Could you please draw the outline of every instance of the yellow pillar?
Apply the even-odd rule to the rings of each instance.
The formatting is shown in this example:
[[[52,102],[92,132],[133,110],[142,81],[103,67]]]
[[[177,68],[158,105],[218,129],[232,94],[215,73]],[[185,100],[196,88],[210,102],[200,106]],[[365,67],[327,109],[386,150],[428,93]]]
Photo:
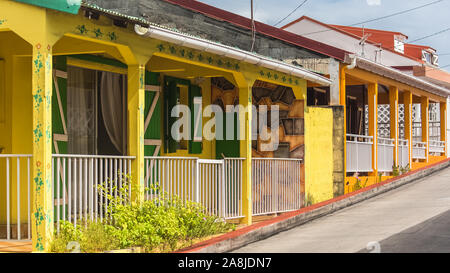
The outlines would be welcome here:
[[[378,173],[377,158],[378,158],[377,151],[377,126],[378,104],[378,83],[369,83],[368,88],[369,122],[368,128],[369,136],[373,136],[372,156],[372,164],[373,170],[372,175],[377,177]]]
[[[33,172],[32,179],[33,183],[32,192],[33,196],[32,233],[33,252],[44,252],[49,250],[54,228],[54,217],[52,197],[52,171],[51,160],[52,152],[51,145],[52,123],[52,48],[45,39],[33,45],[32,62],[32,86],[33,108],[33,151],[32,168]]]
[[[246,78],[244,77],[235,75],[236,80],[239,90],[239,105],[242,106],[244,111],[240,111],[239,115],[240,131],[240,157],[245,159],[243,165],[242,170],[243,174],[242,178],[242,182],[243,214],[244,218],[240,219],[242,224],[252,225],[252,89],[255,79]]]
[[[408,140],[409,156],[409,166],[411,169],[412,163],[412,149],[413,145],[412,130],[412,94],[410,91],[406,91],[403,93],[404,109],[404,119],[405,123],[404,130],[405,139]]]
[[[448,156],[448,152],[447,133],[447,103],[445,102],[440,102],[440,129],[441,141],[444,141],[445,143],[445,156]]]
[[[341,64],[340,65],[339,70],[339,74],[340,94],[340,105],[344,108],[343,112],[344,118],[344,133],[346,136],[347,132],[347,125],[346,104],[346,73],[345,75],[346,66]],[[347,169],[346,168],[346,163],[347,158],[346,153],[347,155],[346,148],[346,141],[344,141],[344,174],[345,174],[344,178],[346,177],[346,173]],[[345,140],[347,139],[345,135]]]
[[[422,137],[422,142],[426,142],[426,159],[425,163],[429,161],[429,101],[428,97],[421,97],[421,117]]]
[[[399,132],[398,123],[398,119],[399,114],[398,113],[398,102],[399,98],[398,93],[398,88],[393,86],[389,89],[390,112],[390,135],[391,139],[394,139],[394,145],[395,143],[394,152],[394,165],[397,166],[399,165],[398,154]]]
[[[132,162],[131,166],[132,186],[132,195],[131,197],[134,202],[142,202],[144,199],[144,187],[145,189],[144,180],[144,113],[145,91],[145,63],[128,65],[128,155],[137,157]]]

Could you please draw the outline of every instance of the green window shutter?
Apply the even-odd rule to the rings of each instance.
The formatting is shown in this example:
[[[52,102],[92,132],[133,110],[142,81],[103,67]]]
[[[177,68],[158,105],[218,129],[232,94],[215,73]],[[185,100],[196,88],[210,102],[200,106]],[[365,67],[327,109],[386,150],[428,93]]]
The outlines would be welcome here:
[[[190,121],[191,129],[191,139],[189,142],[189,153],[194,154],[202,154],[202,91],[200,87],[193,85],[189,85],[189,106],[191,113],[191,123]]]
[[[155,73],[146,71],[145,80],[145,105],[144,114],[145,124],[146,128],[144,136],[144,156],[160,156],[161,140],[161,95],[161,89],[159,81],[159,73]]]
[[[176,122],[177,118],[175,117],[171,117],[171,112],[173,108],[179,103],[180,95],[180,90],[177,86],[177,81],[166,81],[164,87],[165,117],[164,131],[165,135],[165,145],[164,145],[166,153],[175,153],[179,147],[179,143],[172,137],[171,132],[172,125]]]
[[[52,59],[54,60],[53,69],[53,75],[52,118],[52,135],[53,139],[52,146],[52,152],[59,154],[67,154],[68,150],[67,117],[67,58],[64,56],[56,56]]]
[[[55,56],[53,59],[53,72],[52,85],[53,85],[52,96],[52,153],[57,154],[68,154],[67,113],[67,58],[64,56]],[[56,184],[58,175],[60,179],[59,192],[57,191],[58,187],[54,186],[54,196],[59,202],[54,205],[54,214],[56,218],[58,214],[57,212],[59,209],[60,220],[62,220],[62,215],[64,215],[64,207],[65,207],[65,214],[67,214],[67,199],[65,206],[63,204],[63,196],[68,193],[63,192],[63,176],[65,176],[66,186],[66,192],[68,188],[68,180],[67,168],[65,175],[63,171],[63,162],[60,160],[60,168],[58,169],[55,160],[54,172],[53,176]]]

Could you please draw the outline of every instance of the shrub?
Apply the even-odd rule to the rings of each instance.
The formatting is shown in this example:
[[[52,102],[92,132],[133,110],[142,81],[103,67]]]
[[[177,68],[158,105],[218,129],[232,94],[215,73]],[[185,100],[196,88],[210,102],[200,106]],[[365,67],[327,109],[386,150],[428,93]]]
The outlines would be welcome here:
[[[223,233],[235,228],[232,224],[227,223],[219,217],[207,215],[204,207],[197,203],[182,200],[177,197],[169,197],[166,193],[159,199],[146,201],[139,204],[130,202],[128,194],[129,177],[123,175],[121,188],[117,190],[121,195],[117,196],[112,195],[116,190],[108,181],[99,187],[100,191],[109,201],[106,220],[100,223],[88,223],[76,227],[68,222],[61,222],[60,233],[56,235],[52,245],[52,252],[71,252],[66,249],[69,242],[79,242],[81,252],[100,252],[115,249],[121,249],[133,247],[141,247],[147,252],[158,250],[163,252],[171,251],[190,243],[194,240],[219,233]]]

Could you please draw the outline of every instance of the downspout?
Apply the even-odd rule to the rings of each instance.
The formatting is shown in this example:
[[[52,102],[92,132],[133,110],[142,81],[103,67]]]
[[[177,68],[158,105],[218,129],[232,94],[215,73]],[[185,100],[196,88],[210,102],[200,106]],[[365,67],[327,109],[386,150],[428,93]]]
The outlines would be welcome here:
[[[346,184],[345,186],[347,175],[347,110],[346,106],[347,102],[346,97],[347,99],[346,88],[346,80],[345,71],[354,69],[356,66],[356,56],[347,55],[351,60],[351,64],[349,65],[343,65],[339,72],[340,76],[339,78],[341,97],[341,104],[344,108],[343,113],[344,119],[343,117],[344,122],[343,126],[344,130],[344,148],[343,150],[344,162],[343,166],[344,170],[343,169],[344,175],[344,192],[345,194],[345,190]]]
[[[191,37],[177,32],[154,26],[144,27],[137,24],[135,26],[135,32],[139,35],[165,41],[181,46],[186,46],[195,49],[225,57],[260,66],[304,79],[324,86],[328,86],[332,83],[329,79],[313,73],[307,70],[293,65],[287,64],[281,61],[268,58],[242,50],[228,46],[222,45],[195,37]]]

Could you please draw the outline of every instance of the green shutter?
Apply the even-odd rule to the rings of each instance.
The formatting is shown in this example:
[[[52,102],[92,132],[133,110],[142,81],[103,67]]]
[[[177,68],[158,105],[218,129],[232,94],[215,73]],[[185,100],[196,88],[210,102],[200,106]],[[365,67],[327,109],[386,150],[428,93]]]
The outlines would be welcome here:
[[[200,87],[193,85],[189,85],[189,106],[191,113],[191,139],[189,142],[189,153],[194,154],[202,154],[202,91]]]
[[[146,70],[145,81],[146,88],[145,97],[145,108],[144,112],[146,128],[144,136],[145,142],[144,148],[144,152],[145,156],[160,156],[161,138],[161,102],[160,91],[159,74],[147,71]]]
[[[64,56],[54,56],[53,73],[53,84],[52,107],[52,137],[53,135],[52,153],[67,154],[68,150],[67,143],[68,139],[67,130],[67,66],[66,62],[67,58]]]
[[[55,56],[53,66],[53,75],[52,114],[52,152],[55,154],[68,154],[67,114],[67,58],[64,56]],[[60,178],[59,193],[57,190],[58,187],[54,186],[54,193],[55,199],[59,200],[59,206],[58,203],[54,207],[54,215],[57,216],[57,210],[59,209],[60,220],[62,220],[63,214],[63,208],[62,201],[63,195],[67,195],[63,190],[63,162],[60,160],[60,169],[57,168],[57,162],[55,159],[54,164],[54,172],[53,176],[56,184],[58,175]],[[68,184],[67,170],[66,173],[66,192],[68,188]],[[67,215],[67,204],[68,200],[66,198],[66,202],[65,206]],[[66,171],[68,167],[66,162]]]
[[[238,139],[238,132],[239,122],[238,113],[233,112],[229,113],[224,113],[223,126],[224,130],[223,140],[216,140],[216,159],[223,159],[223,157],[240,157],[240,142]],[[233,140],[226,140],[226,123],[227,119],[234,119],[234,136]]]
[[[176,122],[177,118],[175,117],[171,117],[171,112],[173,108],[178,104],[180,97],[180,90],[177,86],[177,82],[172,80],[168,81],[165,81],[164,90],[165,114],[164,116],[165,120],[164,125],[165,141],[164,145],[166,153],[175,153],[179,147],[179,143],[172,138],[171,131],[172,125]]]

